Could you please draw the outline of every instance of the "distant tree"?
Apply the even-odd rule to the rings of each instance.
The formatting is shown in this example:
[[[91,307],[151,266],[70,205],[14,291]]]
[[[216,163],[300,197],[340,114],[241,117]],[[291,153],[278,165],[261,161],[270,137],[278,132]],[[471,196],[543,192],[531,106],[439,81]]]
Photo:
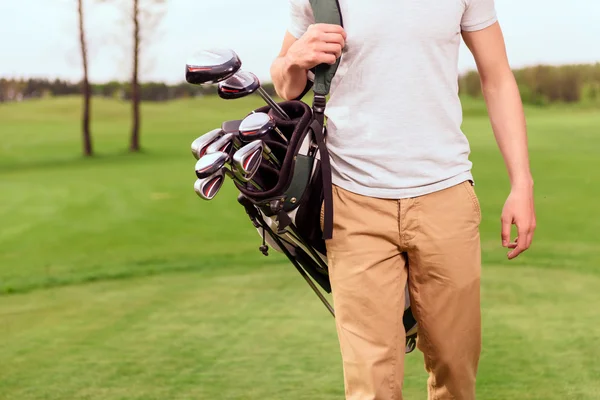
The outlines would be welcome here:
[[[141,123],[140,106],[142,92],[140,84],[140,63],[142,48],[143,35],[147,34],[155,28],[164,14],[164,10],[160,6],[166,4],[166,0],[132,0],[133,48],[132,78],[131,81],[132,121],[132,129],[130,139],[130,151],[135,152],[140,151],[140,133]]]
[[[82,90],[84,105],[83,109],[82,122],[83,148],[83,152],[84,156],[92,156],[93,154],[92,141],[90,128],[91,108],[91,98],[92,94],[88,71],[88,57],[84,18],[84,11],[83,0],[78,0],[79,32],[80,45],[83,65],[83,73]]]
[[[141,121],[140,120],[140,100],[139,72],[140,44],[141,40],[140,23],[140,13],[139,0],[133,0],[133,44],[133,65],[131,86],[132,94],[132,111],[133,123],[130,141],[130,151],[136,152],[140,150],[139,134]]]

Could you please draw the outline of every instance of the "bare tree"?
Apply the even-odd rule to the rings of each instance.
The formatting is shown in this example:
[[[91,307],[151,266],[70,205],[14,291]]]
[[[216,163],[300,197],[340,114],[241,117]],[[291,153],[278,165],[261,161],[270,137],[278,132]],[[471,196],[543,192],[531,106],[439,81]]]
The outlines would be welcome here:
[[[82,125],[83,145],[83,152],[84,156],[93,156],[93,148],[90,128],[91,110],[91,87],[89,81],[88,58],[88,53],[85,30],[84,17],[84,11],[83,0],[78,0],[79,32],[80,43],[84,74],[82,84],[82,90],[84,103],[83,106]]]
[[[134,153],[141,149],[140,139],[142,120],[140,107],[141,99],[140,73],[142,72],[142,62],[147,48],[146,44],[153,35],[156,35],[156,29],[161,20],[164,15],[165,7],[167,0],[97,0],[102,3],[112,3],[117,5],[123,14],[132,25],[131,60],[132,58],[131,83],[131,87],[130,92],[132,105],[132,124],[130,137],[129,150]],[[117,43],[123,44],[123,42],[120,36]]]
[[[141,121],[140,120],[140,98],[139,75],[140,41],[141,43],[140,28],[140,13],[139,0],[133,0],[133,65],[131,86],[132,110],[133,123],[130,140],[130,151],[135,152],[140,150],[139,134]]]
[[[141,52],[142,48],[142,34],[147,35],[157,26],[165,12],[158,6],[166,4],[166,0],[132,0],[133,46],[133,62],[131,86],[132,112],[132,129],[130,139],[130,151],[135,152],[140,151],[140,139],[141,117],[140,113],[141,91],[139,80]],[[143,24],[145,29],[141,28]]]

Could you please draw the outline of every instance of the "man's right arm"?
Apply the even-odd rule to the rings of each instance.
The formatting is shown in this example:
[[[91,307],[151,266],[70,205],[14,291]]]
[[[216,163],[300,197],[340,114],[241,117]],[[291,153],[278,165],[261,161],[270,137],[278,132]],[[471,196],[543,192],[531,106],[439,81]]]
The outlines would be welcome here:
[[[346,34],[341,26],[326,24],[314,24],[309,26],[306,32],[298,39],[288,32],[286,33],[280,53],[271,66],[271,76],[276,90],[279,96],[286,100],[294,99],[301,95],[306,86],[308,71],[321,63],[334,64],[341,55],[345,44]]]

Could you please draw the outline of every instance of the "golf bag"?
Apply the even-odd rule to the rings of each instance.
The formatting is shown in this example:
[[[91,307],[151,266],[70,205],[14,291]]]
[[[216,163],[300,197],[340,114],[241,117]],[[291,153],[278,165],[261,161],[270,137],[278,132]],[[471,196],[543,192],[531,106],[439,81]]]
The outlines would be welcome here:
[[[289,115],[290,119],[284,119],[267,105],[254,111],[269,113],[288,142],[285,146],[274,134],[265,141],[279,160],[283,160],[279,171],[264,161],[257,179],[264,190],[260,191],[248,185],[235,183],[241,193],[238,200],[244,207],[252,222],[263,239],[262,252],[267,256],[269,246],[286,255],[331,313],[335,316],[334,310],[314,282],[326,292],[331,293],[326,254],[326,240],[331,238],[333,233],[333,208],[331,170],[325,141],[326,135],[325,113],[326,97],[329,93],[331,82],[337,70],[340,60],[334,65],[321,64],[313,69],[314,81],[310,80],[303,94],[296,100],[279,103],[280,107]],[[341,12],[337,0],[310,0],[316,22],[343,25]],[[406,353],[415,350],[418,327],[410,306],[409,294],[406,289],[406,304],[403,320],[406,333]],[[312,108],[300,100],[313,88],[314,98]]]

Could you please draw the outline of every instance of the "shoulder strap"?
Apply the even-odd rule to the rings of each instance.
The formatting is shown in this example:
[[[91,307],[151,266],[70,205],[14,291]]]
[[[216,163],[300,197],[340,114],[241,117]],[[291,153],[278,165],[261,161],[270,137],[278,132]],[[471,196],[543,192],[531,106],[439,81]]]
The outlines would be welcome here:
[[[320,153],[323,190],[324,214],[324,220],[323,239],[327,240],[332,238],[333,232],[333,205],[331,168],[330,161],[325,142],[326,131],[324,114],[326,105],[326,97],[329,93],[332,80],[336,73],[339,65],[339,58],[334,65],[322,64],[315,67],[313,112],[314,120],[311,126]],[[316,23],[320,23],[335,24],[343,26],[343,22],[340,5],[338,0],[310,0],[311,5]]]
[[[334,24],[343,26],[343,20],[339,4],[339,0],[310,0],[311,5],[316,23],[321,23]],[[338,68],[340,60],[338,59],[335,65],[323,64],[316,67],[315,71],[314,92],[319,95],[326,96],[329,94],[331,82]]]

